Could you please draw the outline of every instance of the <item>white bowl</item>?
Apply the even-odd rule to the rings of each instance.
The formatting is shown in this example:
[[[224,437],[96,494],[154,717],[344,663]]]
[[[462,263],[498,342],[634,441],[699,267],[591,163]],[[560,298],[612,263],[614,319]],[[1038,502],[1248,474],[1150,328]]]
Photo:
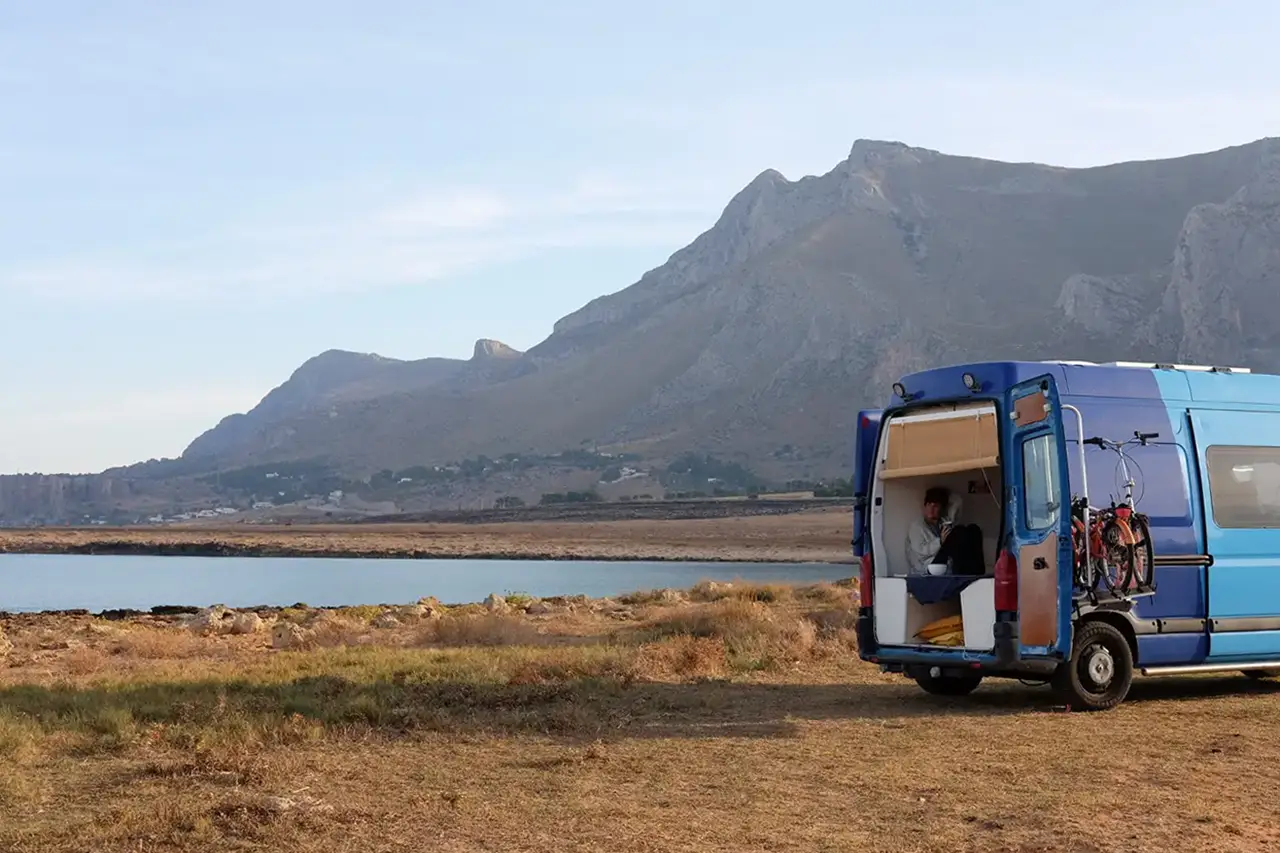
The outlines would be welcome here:
[[[938,576],[946,574],[948,569],[947,564],[930,564],[927,568],[929,575]]]

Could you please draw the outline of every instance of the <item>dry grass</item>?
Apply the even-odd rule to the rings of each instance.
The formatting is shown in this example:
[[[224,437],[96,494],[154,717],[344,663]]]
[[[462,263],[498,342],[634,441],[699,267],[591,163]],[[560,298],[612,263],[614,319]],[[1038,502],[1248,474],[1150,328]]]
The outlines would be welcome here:
[[[622,604],[631,606],[638,605],[646,605],[670,603],[677,603],[687,599],[687,594],[682,591],[671,589],[652,589],[650,590],[638,590],[622,594],[617,597],[617,601]]]
[[[813,653],[817,640],[817,627],[806,618],[764,604],[752,599],[728,598],[713,603],[694,606],[656,615],[636,632],[643,639],[681,638],[709,640],[722,647],[724,659],[728,667],[736,671],[749,671],[774,669],[803,659]]]
[[[622,609],[578,600],[575,611],[534,618],[460,608],[449,616],[379,630],[375,614],[297,612],[294,619],[334,639],[296,651],[272,652],[268,635],[197,637],[175,624],[144,618],[108,627],[88,618],[26,616],[5,620],[16,649],[0,673],[0,851],[443,849],[447,850],[655,850],[1066,851],[1268,850],[1280,846],[1279,808],[1259,793],[1280,785],[1280,748],[1273,731],[1280,686],[1233,677],[1141,681],[1126,704],[1104,715],[1061,714],[1045,691],[1011,683],[992,683],[965,700],[941,700],[855,659],[848,587],[774,589],[768,602],[754,588],[693,602],[643,594]]]
[[[486,614],[451,613],[441,618],[425,622],[416,635],[416,644],[421,645],[464,646],[519,646],[540,645],[548,639],[529,620],[517,616],[501,614]]]
[[[313,621],[304,643],[304,648],[313,649],[357,645],[369,639],[372,633],[370,625],[365,621],[333,613],[323,612],[321,617]]]
[[[355,605],[339,608],[335,612],[336,616],[354,623],[371,623],[384,612],[384,608],[376,605]],[[291,616],[298,611],[292,611]]]
[[[210,652],[210,644],[200,637],[193,634],[164,627],[153,627],[141,625],[120,633],[110,645],[110,654],[152,660],[208,658]],[[78,651],[89,653],[91,649],[83,648]]]
[[[730,666],[728,649],[722,638],[686,635],[675,635],[666,641],[647,644],[643,646],[637,660],[637,669],[658,678],[671,677],[690,679],[711,679],[721,676]]]

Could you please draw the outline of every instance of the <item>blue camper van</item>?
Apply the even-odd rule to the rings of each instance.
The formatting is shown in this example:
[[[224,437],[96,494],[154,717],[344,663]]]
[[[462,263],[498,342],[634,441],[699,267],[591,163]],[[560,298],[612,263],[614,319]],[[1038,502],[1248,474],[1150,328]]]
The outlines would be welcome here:
[[[991,676],[1048,682],[1073,710],[1104,710],[1123,702],[1135,677],[1235,670],[1256,678],[1280,675],[1280,377],[1238,369],[1165,364],[1057,362],[991,362],[943,367],[901,377],[886,408],[859,413],[855,457],[854,553],[861,563],[858,639],[862,659],[913,679],[928,693],[966,695]],[[920,535],[926,491],[935,498],[945,489],[947,531],[963,530],[975,556],[960,567],[954,559],[914,559],[907,538]]]

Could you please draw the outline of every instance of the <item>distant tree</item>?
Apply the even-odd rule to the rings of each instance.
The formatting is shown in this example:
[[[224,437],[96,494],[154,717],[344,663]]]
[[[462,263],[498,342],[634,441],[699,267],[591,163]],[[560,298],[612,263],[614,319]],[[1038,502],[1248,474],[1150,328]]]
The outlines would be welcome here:
[[[543,494],[540,502],[545,505],[553,504],[582,503],[600,502],[603,498],[596,492],[592,490],[586,492],[548,493]]]
[[[682,481],[676,485],[687,486],[716,482],[725,487],[741,489],[762,489],[764,485],[758,476],[740,464],[721,460],[709,454],[699,454],[690,452],[683,455],[672,461],[667,468],[667,476],[677,478]]]
[[[408,479],[418,483],[430,482],[434,477],[435,472],[423,465],[419,465],[395,472],[394,479],[398,482],[404,479]]]
[[[851,497],[853,493],[852,482],[847,479],[838,479],[828,483],[819,483],[813,490],[815,497],[822,498]]]
[[[482,455],[473,460],[469,459],[463,461],[460,465],[462,476],[469,478],[479,478],[493,468],[493,462],[487,457]]]

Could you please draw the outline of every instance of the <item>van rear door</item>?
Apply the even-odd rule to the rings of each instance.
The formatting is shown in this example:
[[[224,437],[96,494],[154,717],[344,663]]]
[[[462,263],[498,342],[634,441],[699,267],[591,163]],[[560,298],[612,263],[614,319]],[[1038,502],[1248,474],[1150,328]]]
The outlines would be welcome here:
[[[1006,473],[1005,505],[1006,550],[1013,559],[1016,599],[1010,601],[1009,579],[1000,576],[1013,568],[1004,560],[997,567],[996,607],[1001,611],[1016,602],[1022,655],[1066,655],[1070,645],[1070,593],[1072,582],[1072,552],[1068,463],[1058,390],[1053,376],[1045,375],[1014,385],[1006,395],[1006,427],[1002,432],[1003,469]]]
[[[853,553],[855,558],[860,558],[867,549],[865,525],[869,516],[866,510],[876,449],[882,417],[881,410],[863,410],[858,413],[857,428],[854,452],[854,469],[852,481],[852,489],[854,502],[853,517]]]

